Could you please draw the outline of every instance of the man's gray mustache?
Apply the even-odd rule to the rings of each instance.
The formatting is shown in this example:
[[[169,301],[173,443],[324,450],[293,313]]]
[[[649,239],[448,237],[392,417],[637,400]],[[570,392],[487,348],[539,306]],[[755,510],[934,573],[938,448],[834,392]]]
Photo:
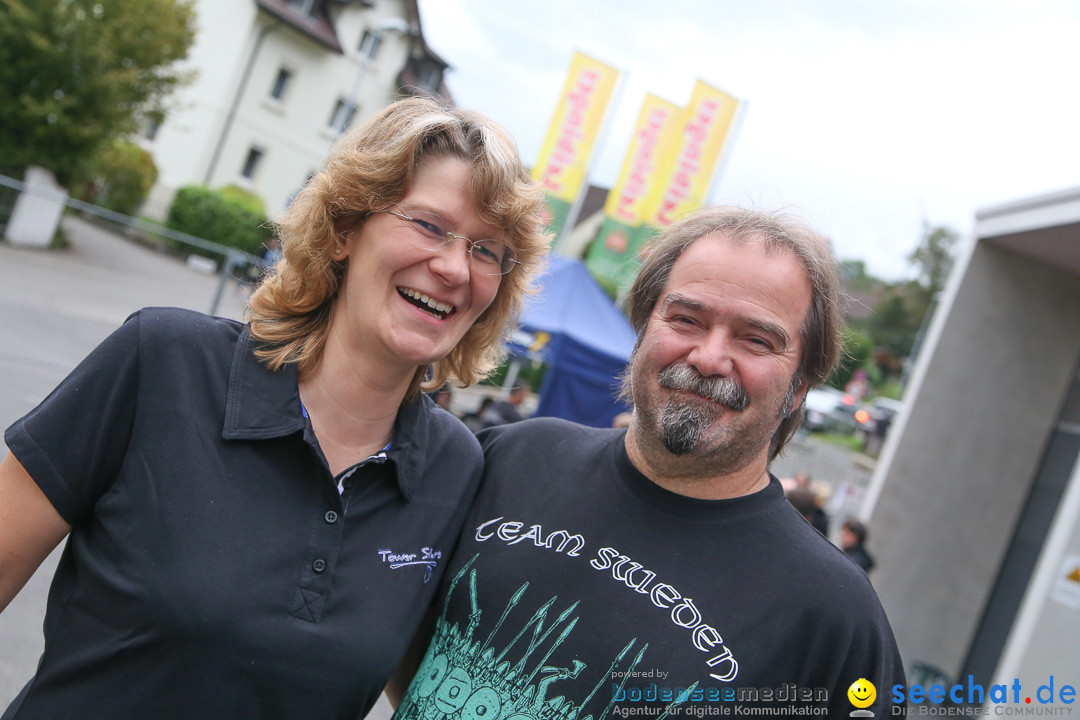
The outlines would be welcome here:
[[[688,364],[672,364],[658,373],[658,384],[667,389],[691,392],[736,410],[743,410],[749,405],[749,398],[742,386],[734,379],[719,377],[705,377]]]

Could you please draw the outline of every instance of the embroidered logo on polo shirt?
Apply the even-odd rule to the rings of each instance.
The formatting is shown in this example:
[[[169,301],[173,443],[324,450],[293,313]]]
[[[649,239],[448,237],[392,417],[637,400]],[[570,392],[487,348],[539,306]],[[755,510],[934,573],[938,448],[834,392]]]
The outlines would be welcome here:
[[[442,552],[428,547],[422,547],[418,553],[398,553],[391,549],[381,549],[377,551],[383,563],[387,563],[390,569],[395,570],[405,567],[414,566],[424,566],[424,581],[425,585],[430,579],[433,571],[442,557]]]

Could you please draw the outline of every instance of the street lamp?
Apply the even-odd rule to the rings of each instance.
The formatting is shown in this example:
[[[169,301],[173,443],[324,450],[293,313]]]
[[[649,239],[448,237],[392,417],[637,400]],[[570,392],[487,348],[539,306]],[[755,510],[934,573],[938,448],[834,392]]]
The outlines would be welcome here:
[[[372,52],[363,52],[360,61],[360,66],[352,87],[342,106],[336,119],[334,137],[335,142],[344,134],[349,117],[351,108],[356,107],[359,98],[359,94],[372,59]],[[371,44],[377,49],[385,32],[398,32],[406,34],[411,33],[411,29],[407,21],[400,17],[389,17],[381,20],[366,28],[371,37]]]

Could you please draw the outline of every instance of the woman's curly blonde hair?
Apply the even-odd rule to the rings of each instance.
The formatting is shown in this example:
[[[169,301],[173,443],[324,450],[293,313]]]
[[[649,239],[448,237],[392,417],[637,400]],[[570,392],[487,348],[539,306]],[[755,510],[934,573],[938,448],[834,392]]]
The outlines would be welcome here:
[[[294,362],[301,376],[315,369],[321,357],[329,331],[332,304],[337,296],[348,260],[334,261],[333,250],[341,240],[359,229],[370,212],[391,208],[407,194],[418,165],[432,158],[461,158],[473,167],[468,189],[481,219],[503,231],[505,241],[520,264],[502,278],[495,298],[450,354],[429,367],[419,367],[406,396],[450,382],[466,387],[491,373],[503,357],[502,338],[517,320],[525,296],[546,255],[550,240],[543,230],[543,193],[523,166],[515,144],[506,131],[480,113],[444,106],[430,98],[411,98],[395,102],[362,125],[347,132],[334,147],[325,164],[295,198],[277,227],[284,255],[250,298],[248,310],[252,336],[259,342],[258,356],[272,371]]]

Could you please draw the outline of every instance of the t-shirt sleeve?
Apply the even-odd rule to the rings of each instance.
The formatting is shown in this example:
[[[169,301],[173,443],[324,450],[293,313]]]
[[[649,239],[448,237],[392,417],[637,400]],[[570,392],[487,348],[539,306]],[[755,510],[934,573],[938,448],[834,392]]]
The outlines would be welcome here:
[[[904,713],[902,704],[894,708],[892,701],[892,687],[906,683],[903,664],[890,626],[883,610],[875,595],[871,591],[867,596],[844,613],[845,627],[836,634],[849,635],[847,652],[839,678],[840,682],[830,697],[831,711],[829,717],[846,716],[853,708],[848,695],[851,685],[863,678],[873,684],[876,696],[869,710],[875,713],[875,717],[889,717]],[[853,620],[848,626],[846,620]]]
[[[124,460],[133,426],[138,398],[139,361],[139,316],[137,312],[86,357],[39,406],[9,427],[5,433],[5,443],[67,523],[74,525],[87,514],[118,472]]]

